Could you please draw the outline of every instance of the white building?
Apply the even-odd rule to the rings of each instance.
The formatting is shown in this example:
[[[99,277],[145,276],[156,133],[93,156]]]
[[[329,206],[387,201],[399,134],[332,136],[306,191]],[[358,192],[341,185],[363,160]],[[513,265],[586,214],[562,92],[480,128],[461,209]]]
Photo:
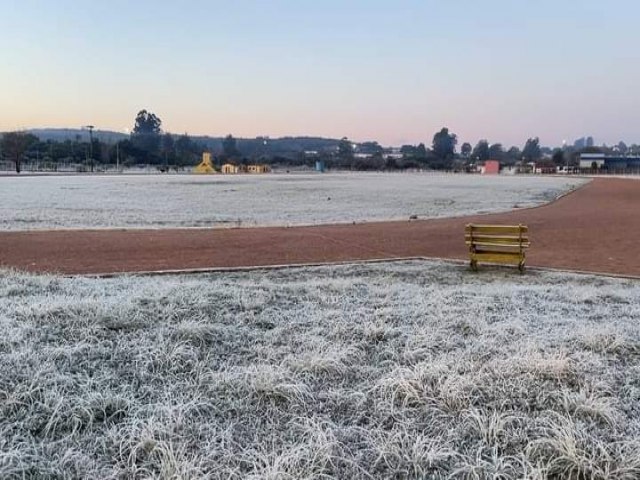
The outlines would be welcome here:
[[[579,163],[580,168],[593,168],[594,161],[597,166],[597,168],[601,168],[605,163],[605,153],[581,153]]]

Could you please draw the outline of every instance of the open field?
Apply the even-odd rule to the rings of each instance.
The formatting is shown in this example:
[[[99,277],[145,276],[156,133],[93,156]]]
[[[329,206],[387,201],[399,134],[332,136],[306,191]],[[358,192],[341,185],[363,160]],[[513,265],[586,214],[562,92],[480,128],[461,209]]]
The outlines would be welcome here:
[[[554,198],[560,193],[584,183],[584,179],[552,177],[522,177],[404,173],[338,173],[334,174],[286,174],[217,176],[174,175],[132,176],[82,176],[8,177],[0,178],[0,230],[76,228],[246,226],[291,225],[359,222],[377,220],[408,219],[412,214],[424,219],[503,211],[541,204]]]
[[[466,268],[442,262],[394,263],[204,275],[102,279],[39,276],[3,271],[0,281],[0,477],[165,478],[434,478],[453,476],[463,478],[636,478],[640,477],[640,286],[637,281],[531,271],[522,276],[506,269],[470,273]]]

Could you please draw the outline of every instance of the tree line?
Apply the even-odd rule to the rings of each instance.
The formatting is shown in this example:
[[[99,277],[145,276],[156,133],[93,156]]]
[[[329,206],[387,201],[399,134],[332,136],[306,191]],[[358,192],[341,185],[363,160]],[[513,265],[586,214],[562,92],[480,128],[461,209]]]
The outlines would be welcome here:
[[[83,169],[89,169],[91,165],[119,164],[125,167],[137,164],[156,165],[161,169],[176,167],[190,166],[197,162],[205,148],[186,134],[176,135],[161,131],[162,120],[154,114],[142,109],[136,116],[132,132],[128,138],[115,142],[105,142],[97,138],[88,139],[76,133],[75,138],[62,141],[51,140],[43,141],[32,133],[19,131],[3,133],[0,143],[0,159],[14,163],[16,172],[20,173],[24,162],[37,163],[49,170],[62,163],[78,165]]]
[[[152,112],[141,110],[135,117],[133,129],[128,137],[115,142],[105,142],[96,137],[88,141],[77,134],[74,139],[41,141],[37,136],[27,132],[8,132],[3,134],[0,143],[0,158],[14,164],[16,172],[21,172],[23,162],[36,163],[52,170],[60,163],[80,165],[82,169],[104,164],[119,164],[124,167],[139,164],[156,166],[162,171],[196,165],[204,151],[213,151],[216,163],[246,164],[252,162],[287,165],[312,165],[317,161],[323,161],[327,167],[357,170],[438,169],[462,171],[490,159],[509,165],[530,162],[546,163],[550,166],[577,164],[580,153],[589,152],[629,155],[640,155],[640,145],[627,146],[622,142],[613,147],[595,147],[591,137],[577,140],[574,145],[555,148],[542,147],[537,137],[529,138],[521,148],[514,146],[507,149],[501,144],[482,139],[474,146],[465,141],[457,151],[458,136],[445,127],[435,133],[430,144],[404,145],[396,152],[391,152],[375,142],[354,143],[345,137],[340,140],[312,138],[288,138],[273,140],[264,137],[237,140],[230,134],[217,142],[201,136],[199,142],[187,134],[177,135],[162,130],[162,120]],[[309,144],[318,150],[307,151]]]

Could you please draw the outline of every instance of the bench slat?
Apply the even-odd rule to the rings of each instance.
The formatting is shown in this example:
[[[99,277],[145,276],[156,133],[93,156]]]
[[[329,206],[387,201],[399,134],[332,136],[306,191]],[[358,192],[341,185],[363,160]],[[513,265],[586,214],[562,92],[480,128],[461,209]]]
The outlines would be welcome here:
[[[488,243],[492,243],[520,245],[522,243],[523,245],[529,243],[528,237],[517,238],[509,237],[485,236],[477,236],[465,236],[465,243],[468,245],[473,242],[474,244],[487,242]]]
[[[494,234],[484,234],[475,232],[471,233],[465,233],[465,238],[484,239],[502,238],[507,239],[518,240],[521,238],[528,238],[528,234],[524,233],[521,235],[516,234],[512,235],[508,235],[506,234],[502,235]]]
[[[475,234],[510,234],[517,235],[521,232],[524,233],[528,233],[528,227],[523,225],[523,226],[488,225],[480,225],[468,224],[465,228],[465,232],[468,233],[472,232]]]
[[[519,264],[522,259],[520,253],[512,253],[484,252],[479,253],[470,253],[471,260],[476,261],[480,261],[490,263],[500,263]]]
[[[528,248],[531,244],[528,242],[517,243],[511,242],[479,242],[475,241],[473,242],[465,242],[468,246],[483,247],[508,248]]]

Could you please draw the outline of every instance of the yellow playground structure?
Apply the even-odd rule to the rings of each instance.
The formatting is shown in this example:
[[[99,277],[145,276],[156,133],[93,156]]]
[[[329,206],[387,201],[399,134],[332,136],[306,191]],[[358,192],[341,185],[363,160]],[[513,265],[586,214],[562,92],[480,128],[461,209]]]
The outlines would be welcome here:
[[[205,151],[202,155],[202,159],[201,163],[197,165],[194,169],[194,173],[211,174],[216,172],[213,166],[211,153]]]

